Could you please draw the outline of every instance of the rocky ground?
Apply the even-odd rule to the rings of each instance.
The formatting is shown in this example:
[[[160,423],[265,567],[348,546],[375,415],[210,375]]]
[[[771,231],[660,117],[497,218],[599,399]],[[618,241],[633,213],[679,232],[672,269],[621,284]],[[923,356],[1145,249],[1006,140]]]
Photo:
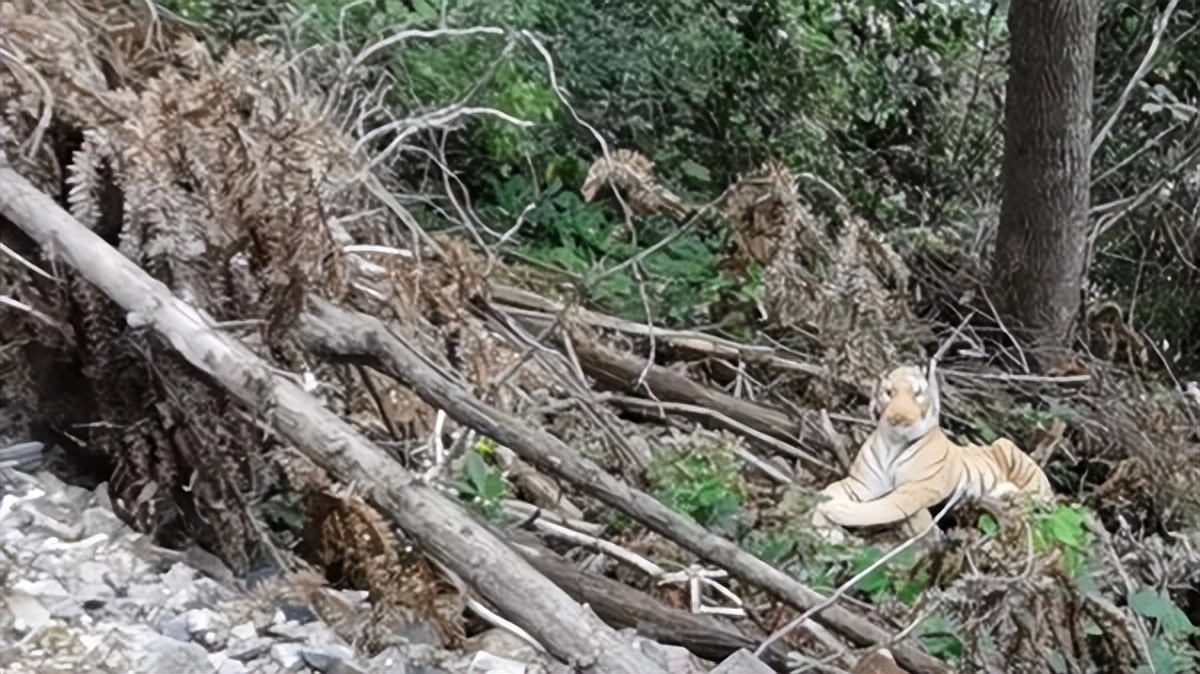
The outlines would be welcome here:
[[[272,674],[286,672],[422,674],[558,674],[571,670],[510,631],[495,626],[473,635],[458,651],[446,650],[425,639],[429,631],[411,630],[409,643],[370,654],[343,639],[306,604],[288,599],[270,573],[246,579],[235,578],[219,560],[197,548],[180,551],[163,548],[126,526],[114,513],[104,483],[91,490],[67,484],[41,468],[41,445],[21,443],[0,448],[0,671],[9,674],[76,672],[157,672],[233,674]],[[686,650],[637,639],[641,647],[670,671],[689,674],[707,671]],[[741,651],[711,671],[715,672],[770,672]],[[322,589],[322,595],[342,601],[362,615],[370,614],[365,592]]]
[[[155,547],[148,538],[131,530],[114,515],[104,484],[93,491],[65,484],[48,472],[24,473],[11,461],[0,465],[0,585],[4,609],[0,612],[0,669],[12,674],[60,672],[218,672],[222,674],[293,672],[382,672],[411,674],[458,673],[530,674],[549,671],[543,655],[509,632],[494,628],[473,637],[461,652],[449,652],[425,643],[391,648],[369,658],[342,639],[306,606],[275,601],[227,575],[218,562],[199,551],[181,552]],[[343,601],[364,603],[363,592],[340,592]],[[21,455],[20,448],[9,448],[8,456]]]

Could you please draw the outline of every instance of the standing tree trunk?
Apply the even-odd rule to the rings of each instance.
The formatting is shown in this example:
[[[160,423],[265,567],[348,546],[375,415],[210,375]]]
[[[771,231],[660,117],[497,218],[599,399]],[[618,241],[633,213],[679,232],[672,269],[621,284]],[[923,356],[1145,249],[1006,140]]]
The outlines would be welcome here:
[[[1010,66],[1005,109],[1005,144],[1002,171],[1003,197],[996,246],[992,263],[992,287],[1001,313],[1044,346],[1070,346],[1078,319],[1085,271],[1090,174],[1091,115],[1098,0],[1011,0],[1008,19],[1010,34]]]

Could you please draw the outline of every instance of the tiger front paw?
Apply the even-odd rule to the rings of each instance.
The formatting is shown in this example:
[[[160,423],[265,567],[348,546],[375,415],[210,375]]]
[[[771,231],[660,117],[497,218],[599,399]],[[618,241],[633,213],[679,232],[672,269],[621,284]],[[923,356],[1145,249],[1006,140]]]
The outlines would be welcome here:
[[[816,512],[828,522],[835,525],[841,525],[852,517],[859,505],[858,503],[841,499],[830,499],[820,503],[816,507]]]
[[[818,504],[814,509],[812,515],[812,523],[814,532],[826,542],[834,544],[842,544],[847,540],[847,534],[833,518],[841,511],[836,505],[830,508],[831,504],[844,503],[838,499],[831,499]]]

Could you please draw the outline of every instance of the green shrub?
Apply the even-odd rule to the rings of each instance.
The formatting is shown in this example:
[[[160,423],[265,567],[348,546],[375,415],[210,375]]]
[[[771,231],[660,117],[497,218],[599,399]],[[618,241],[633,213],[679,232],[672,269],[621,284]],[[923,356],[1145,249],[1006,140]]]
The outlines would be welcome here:
[[[657,459],[647,471],[647,476],[655,496],[673,510],[687,515],[702,525],[729,534],[736,533],[743,500],[739,464],[734,456],[718,448],[689,447],[670,451]]]

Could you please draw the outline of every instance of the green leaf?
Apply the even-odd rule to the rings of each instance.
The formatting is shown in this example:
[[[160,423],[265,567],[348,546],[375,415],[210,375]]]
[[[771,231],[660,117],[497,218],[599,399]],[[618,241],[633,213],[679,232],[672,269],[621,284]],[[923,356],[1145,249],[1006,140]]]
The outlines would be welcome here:
[[[989,514],[985,513],[980,516],[977,526],[986,536],[991,537],[997,533],[999,528],[995,518]]]
[[[486,464],[480,455],[474,451],[466,452],[465,462],[465,466],[467,473],[476,493],[482,495],[485,491],[487,478],[489,470]]]
[[[884,568],[880,567],[873,570],[855,584],[855,588],[873,595],[884,591],[890,588],[891,583]],[[869,567],[883,557],[883,552],[872,546],[863,549],[853,561],[852,572],[856,574]]]
[[[710,173],[707,168],[689,159],[685,160],[681,163],[681,170],[687,175],[702,181],[706,181],[710,180]]]
[[[430,20],[438,18],[438,12],[429,4],[423,0],[412,0],[412,7],[421,18],[425,20]]]
[[[930,654],[945,659],[955,660],[961,657],[963,652],[963,645],[957,634],[957,627],[942,614],[935,614],[922,624],[918,631],[918,639]]]
[[[1137,674],[1148,674],[1152,671],[1156,674],[1180,674],[1188,670],[1188,664],[1185,659],[1175,652],[1170,645],[1161,635],[1152,639],[1148,645],[1150,663],[1153,668],[1143,665],[1138,668]]]
[[[1141,616],[1151,618],[1162,618],[1172,605],[1169,600],[1157,592],[1148,589],[1144,589],[1129,596],[1127,601],[1130,608]]]
[[[1086,532],[1084,528],[1084,515],[1080,509],[1069,507],[1060,507],[1050,514],[1041,517],[1039,529],[1048,542],[1057,544],[1076,549],[1082,549],[1086,542]]]
[[[905,580],[898,582],[895,591],[897,599],[906,605],[912,606],[928,586],[928,580],[924,578],[916,580]]]
[[[482,497],[485,501],[495,501],[501,498],[505,495],[507,489],[503,479],[497,472],[493,471],[488,473],[484,486]]]
[[[975,429],[980,435],[983,441],[988,444],[992,443],[999,438],[999,434],[985,421],[977,418],[973,420],[973,425]]]
[[[1130,609],[1142,616],[1158,620],[1167,638],[1177,638],[1189,636],[1200,631],[1190,621],[1185,613],[1171,601],[1169,597],[1161,593],[1148,589],[1143,589],[1129,596],[1128,603]]]

